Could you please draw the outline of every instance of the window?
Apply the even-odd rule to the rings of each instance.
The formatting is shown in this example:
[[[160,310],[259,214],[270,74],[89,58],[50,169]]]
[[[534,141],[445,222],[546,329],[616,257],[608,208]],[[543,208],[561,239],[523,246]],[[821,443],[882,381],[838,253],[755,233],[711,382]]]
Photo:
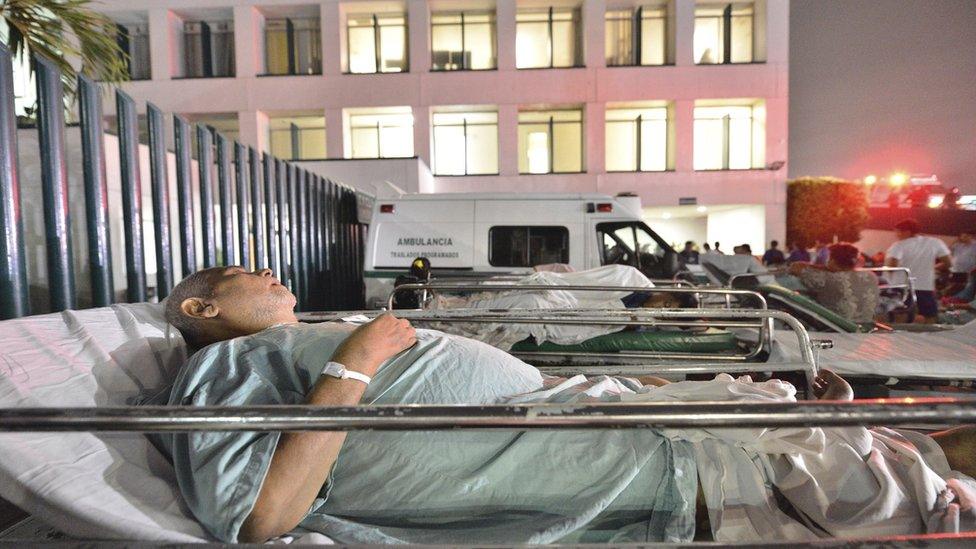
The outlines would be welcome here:
[[[656,107],[654,108],[632,108],[610,109],[606,111],[605,149],[606,167],[607,171],[635,172],[646,171],[666,171],[668,167],[668,107]]]
[[[147,80],[151,78],[151,70],[148,27],[147,23],[116,24],[116,42],[125,56],[128,73],[131,80]]]
[[[413,117],[408,107],[390,110],[360,111],[349,115],[350,158],[399,158],[414,156],[413,141]]]
[[[307,116],[278,117],[270,119],[269,126],[271,154],[280,158],[292,160],[318,160],[327,158],[326,147],[325,120],[323,116]]]
[[[597,225],[598,236],[602,252],[602,264],[620,264],[633,266],[651,278],[671,277],[669,273],[670,268],[666,259],[667,254],[670,248],[660,237],[651,231],[644,223],[636,222],[624,222],[622,223],[602,223]]]
[[[358,74],[404,72],[408,72],[407,21],[405,14],[376,14],[372,15],[349,16],[347,26],[348,54],[348,72]]]
[[[286,18],[284,19],[267,19],[265,25],[266,73],[270,75],[288,75],[321,74],[322,70],[321,51],[321,36],[318,18]]]
[[[518,12],[516,18],[516,64],[518,69],[541,68],[577,67],[582,66],[582,31],[580,11],[576,9],[561,9],[549,8],[544,10],[526,10]]]
[[[566,227],[555,226],[551,227],[533,226],[496,226],[489,229],[489,264],[498,267],[529,267],[552,263],[569,263],[569,233]]]
[[[642,7],[635,9],[606,11],[605,30],[606,62],[607,66],[662,65],[666,63],[666,38],[667,10],[662,7]]]
[[[201,21],[193,22],[189,21],[184,23],[184,76],[189,78],[234,76],[235,72],[234,43],[233,21],[219,21],[213,22]]]
[[[432,116],[434,151],[434,175],[478,175],[498,173],[498,128],[496,112],[438,112]]]
[[[578,109],[571,110],[541,111],[524,111],[519,113],[518,126],[519,174],[578,173],[583,172],[583,140],[582,111]]]
[[[495,15],[488,13],[460,13],[456,14],[433,14],[431,20],[432,56],[432,70],[437,71],[462,70],[486,70],[496,68],[496,48]]]
[[[750,4],[729,3],[725,4],[697,6],[695,13],[694,48],[695,64],[714,64],[747,63],[754,61],[753,43],[754,39],[754,7]]]
[[[694,170],[726,170],[759,168],[763,166],[765,142],[765,109],[761,101],[753,104],[737,105],[718,105],[696,106],[694,112]]]

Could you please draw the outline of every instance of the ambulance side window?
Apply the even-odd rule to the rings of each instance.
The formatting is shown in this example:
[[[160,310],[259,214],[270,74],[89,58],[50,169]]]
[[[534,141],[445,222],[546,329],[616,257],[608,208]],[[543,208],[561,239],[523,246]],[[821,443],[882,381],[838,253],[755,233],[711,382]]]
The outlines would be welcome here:
[[[489,229],[489,264],[498,267],[531,267],[544,264],[569,262],[569,233],[567,227],[557,226],[496,226]]]

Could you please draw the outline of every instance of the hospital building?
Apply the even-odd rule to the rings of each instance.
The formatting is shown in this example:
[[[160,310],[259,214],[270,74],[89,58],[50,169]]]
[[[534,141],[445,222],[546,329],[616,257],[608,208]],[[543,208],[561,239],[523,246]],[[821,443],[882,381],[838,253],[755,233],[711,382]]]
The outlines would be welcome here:
[[[788,0],[715,1],[515,0],[107,0],[95,5],[118,24],[118,42],[128,54],[131,80],[121,87],[141,104],[150,101],[165,112],[210,125],[248,145],[300,163],[305,168],[384,197],[396,191],[391,185],[408,192],[524,192],[635,193],[641,197],[647,222],[668,241],[722,241],[724,249],[746,241],[759,251],[769,239],[784,239],[788,135]]]

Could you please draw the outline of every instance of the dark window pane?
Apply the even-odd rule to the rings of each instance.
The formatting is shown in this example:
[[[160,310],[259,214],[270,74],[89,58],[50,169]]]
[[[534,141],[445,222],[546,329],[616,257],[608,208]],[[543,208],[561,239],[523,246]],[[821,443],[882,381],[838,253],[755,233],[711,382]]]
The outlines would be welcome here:
[[[542,227],[534,226],[508,227],[500,226],[491,228],[489,232],[489,265],[501,267],[528,267],[551,263],[569,263],[569,240],[568,229],[564,227]]]

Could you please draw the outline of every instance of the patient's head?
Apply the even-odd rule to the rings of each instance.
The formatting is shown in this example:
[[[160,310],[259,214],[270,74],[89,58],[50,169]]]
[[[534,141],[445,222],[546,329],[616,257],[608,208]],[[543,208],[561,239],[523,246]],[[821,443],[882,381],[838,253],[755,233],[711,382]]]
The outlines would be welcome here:
[[[198,348],[220,341],[258,332],[275,324],[298,321],[293,312],[296,301],[294,295],[274,277],[269,269],[250,272],[239,266],[211,268],[199,271],[186,278],[175,287],[168,298],[165,312],[167,321],[178,329],[191,347]]]
[[[844,242],[829,245],[829,256],[828,267],[834,270],[853,270],[857,265],[860,256],[860,252],[858,248],[852,244]]]

